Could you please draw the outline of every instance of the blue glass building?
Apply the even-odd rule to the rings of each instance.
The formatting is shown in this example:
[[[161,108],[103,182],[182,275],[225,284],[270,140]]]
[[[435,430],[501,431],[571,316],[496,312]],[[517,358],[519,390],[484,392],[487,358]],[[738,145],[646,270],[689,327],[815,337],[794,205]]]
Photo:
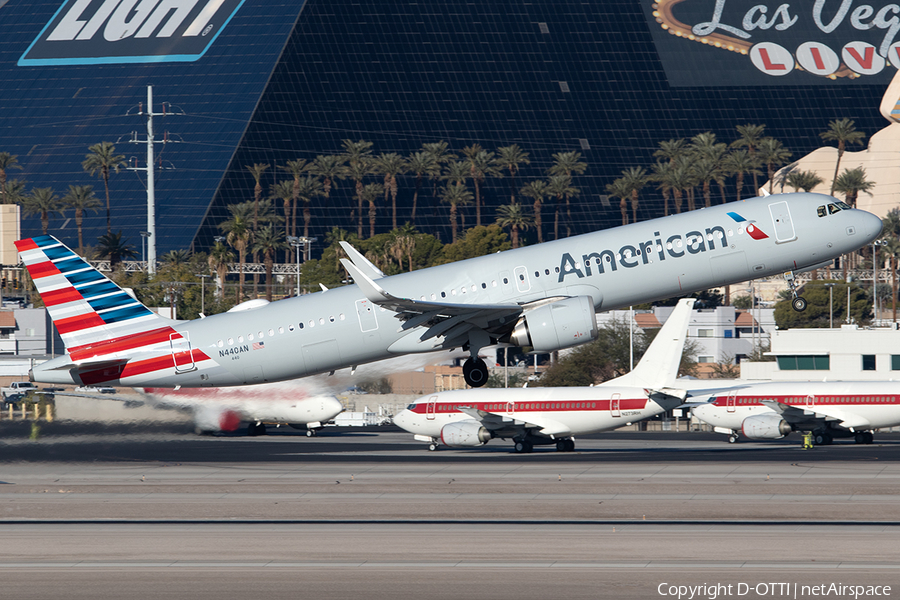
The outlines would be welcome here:
[[[651,165],[658,142],[710,130],[727,143],[736,138],[735,125],[760,123],[799,157],[819,146],[829,120],[848,117],[869,135],[884,126],[876,106],[899,61],[888,25],[861,29],[854,15],[816,14],[812,8],[759,10],[757,2],[729,0],[723,13],[714,19],[715,0],[536,0],[434,1],[263,0],[67,0],[0,0],[0,150],[16,154],[23,169],[8,172],[31,187],[53,187],[61,196],[69,184],[92,184],[103,202],[103,183],[80,167],[90,145],[109,140],[137,166],[143,166],[145,146],[128,143],[135,131],[142,140],[144,121],[135,112],[152,84],[155,98],[186,114],[155,120],[157,138],[167,131],[174,143],[158,144],[157,199],[158,250],[209,246],[231,203],[252,199],[254,182],[246,165],[268,163],[262,182],[264,190],[287,175],[276,167],[290,160],[340,152],[342,139],[373,141],[375,152],[412,153],[428,142],[446,140],[454,152],[476,142],[489,150],[516,142],[532,160],[516,178],[516,186],[545,175],[555,152],[578,150],[590,167],[573,181],[580,193],[573,201],[571,226],[575,234],[621,223],[618,203],[606,200],[605,189],[626,167]],[[110,179],[113,227],[137,246],[147,223],[144,174],[124,170]],[[312,204],[312,235],[322,238],[334,225],[352,229],[353,183],[342,181],[329,199]],[[421,193],[418,226],[448,241],[447,212],[426,184]],[[509,178],[493,181],[485,192],[485,220],[509,200]],[[662,215],[662,195],[650,186],[642,194],[639,219]],[[73,244],[76,234],[71,212],[52,221],[50,232]],[[106,231],[105,209],[85,218],[87,244]],[[400,221],[407,219],[414,185],[411,175],[400,177]],[[378,231],[390,230],[389,209],[379,206]],[[890,25],[884,2],[868,20]],[[35,215],[22,224],[26,235],[41,230]],[[475,212],[467,207],[466,224],[472,226]]]

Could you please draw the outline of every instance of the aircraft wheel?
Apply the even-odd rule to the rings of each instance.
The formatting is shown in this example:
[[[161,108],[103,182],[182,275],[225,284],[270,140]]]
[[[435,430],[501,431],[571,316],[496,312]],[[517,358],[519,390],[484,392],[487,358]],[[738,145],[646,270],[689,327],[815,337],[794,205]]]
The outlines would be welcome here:
[[[856,444],[865,444],[867,438],[866,433],[862,432],[855,434],[854,440]]]
[[[489,373],[486,363],[480,358],[475,359],[470,357],[463,365],[463,372],[466,383],[472,387],[482,387],[486,383]]]
[[[739,437],[737,433],[733,433],[729,436],[728,441],[730,443],[736,443],[739,441]]]
[[[522,440],[520,441],[516,441],[514,447],[516,453],[528,453],[532,452],[533,448],[533,444],[528,440]]]
[[[803,298],[798,296],[792,300],[792,306],[794,310],[798,312],[802,312],[806,309],[807,305],[807,301]]]
[[[872,444],[874,441],[874,434],[871,432],[865,432],[865,439],[864,443],[867,444]]]
[[[814,435],[814,441],[815,445],[829,445],[834,441],[831,435],[827,433],[820,433]]]
[[[556,444],[556,448],[558,452],[563,452],[567,451],[566,446],[566,440],[557,440]]]
[[[438,450],[438,446],[439,447],[437,443],[431,443],[428,448],[430,452],[431,451],[435,451]]]
[[[570,439],[566,439],[568,440],[565,440],[565,451],[568,452],[573,452],[575,449],[575,444],[574,440]]]
[[[315,437],[316,435],[316,431],[311,429],[308,429],[306,432],[306,436],[309,437]]]

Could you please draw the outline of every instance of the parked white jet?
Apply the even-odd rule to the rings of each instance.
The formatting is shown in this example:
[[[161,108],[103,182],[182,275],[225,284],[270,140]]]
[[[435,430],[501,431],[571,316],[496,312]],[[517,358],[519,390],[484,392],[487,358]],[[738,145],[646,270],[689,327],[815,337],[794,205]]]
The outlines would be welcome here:
[[[459,390],[424,396],[393,418],[395,424],[415,435],[415,439],[429,443],[429,450],[436,450],[440,444],[453,447],[479,447],[494,438],[513,439],[516,453],[531,452],[534,445],[556,444],[558,451],[574,451],[574,437],[616,428],[660,414],[683,403],[686,391],[674,388],[694,299],[682,299],[633,371],[625,375],[593,387],[554,387]]]
[[[778,382],[742,385],[728,390],[720,390],[710,396],[708,404],[701,404],[692,408],[693,414],[699,419],[715,427],[716,432],[728,434],[730,443],[738,441],[740,435],[753,440],[779,439],[793,431],[812,431],[815,445],[829,445],[834,438],[854,437],[856,443],[869,444],[873,441],[873,429],[900,426],[900,395],[897,382],[862,381],[858,382]],[[694,400],[703,399],[703,393],[693,392]]]
[[[477,353],[495,342],[531,347],[540,353],[587,343],[596,336],[595,309],[607,310],[788,271],[792,273],[820,266],[877,238],[882,222],[872,214],[838,205],[830,196],[802,193],[781,195],[718,206],[388,277],[347,243],[343,245],[351,260],[342,260],[357,284],[271,303],[260,300],[247,301],[228,312],[188,322],[166,320],[151,312],[50,235],[15,242],[20,254],[67,348],[66,354],[33,368],[32,380],[52,384],[146,387],[216,387],[280,381],[367,363],[398,355],[463,348],[471,355],[463,367],[467,382],[474,387],[485,384],[488,369]],[[798,310],[806,306],[801,297],[795,299]]]
[[[210,388],[145,388],[137,390],[153,405],[187,409],[192,412],[196,430],[200,433],[227,431],[235,431],[242,422],[248,423],[247,431],[249,435],[266,435],[266,423],[283,424],[305,429],[308,436],[312,437],[343,410],[342,404],[334,397],[326,394],[311,394],[296,382],[280,382],[272,384]]]

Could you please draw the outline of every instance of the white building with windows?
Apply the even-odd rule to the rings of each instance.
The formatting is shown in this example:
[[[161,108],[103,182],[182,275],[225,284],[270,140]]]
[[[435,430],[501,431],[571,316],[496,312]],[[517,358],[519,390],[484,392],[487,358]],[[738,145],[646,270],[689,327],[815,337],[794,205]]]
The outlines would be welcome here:
[[[894,327],[886,328],[861,328],[856,325],[844,325],[838,328],[795,329],[773,332],[771,338],[771,349],[767,354],[775,358],[773,362],[741,363],[741,380],[762,381],[882,380],[900,380],[900,330]]]

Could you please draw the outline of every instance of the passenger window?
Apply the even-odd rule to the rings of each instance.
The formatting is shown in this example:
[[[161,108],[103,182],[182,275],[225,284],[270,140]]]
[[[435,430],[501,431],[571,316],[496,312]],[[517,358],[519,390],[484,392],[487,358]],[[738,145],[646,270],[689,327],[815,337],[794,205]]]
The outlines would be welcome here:
[[[446,298],[446,292],[441,292],[441,296],[442,298]]]
[[[540,276],[540,272],[539,271],[535,271],[534,274],[535,278],[538,278]]]
[[[264,333],[263,331],[259,331],[258,334],[257,334],[260,339],[264,338]]]
[[[238,336],[238,343],[241,344],[242,344],[244,340],[243,337],[244,336]]]
[[[224,344],[223,340],[218,340],[217,342],[217,346],[221,348],[222,346],[223,348]]]
[[[269,328],[268,333],[270,336],[274,336],[274,329]]]
[[[510,283],[509,282],[508,278],[504,277],[503,279],[503,283],[506,284]]]
[[[229,337],[227,340],[228,345],[233,345],[234,341],[233,338]]]
[[[247,335],[248,339],[249,340],[253,341],[252,340],[254,339],[254,335],[251,333]]]
[[[298,323],[298,329],[302,329],[304,328],[304,324],[302,322]]]
[[[482,289],[486,289],[487,287],[486,283],[482,283],[481,285]]]
[[[293,324],[291,324],[288,326],[288,330],[289,332],[293,332],[294,330],[295,329]]]

